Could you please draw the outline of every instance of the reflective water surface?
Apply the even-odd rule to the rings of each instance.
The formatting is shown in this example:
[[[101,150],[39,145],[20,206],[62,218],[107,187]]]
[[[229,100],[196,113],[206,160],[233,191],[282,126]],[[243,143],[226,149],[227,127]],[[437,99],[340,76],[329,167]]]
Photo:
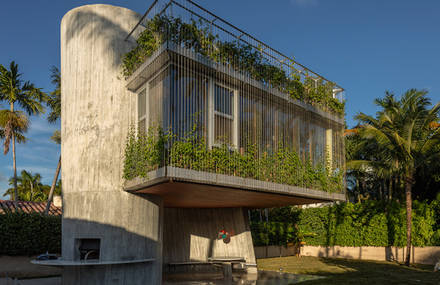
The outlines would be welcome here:
[[[224,280],[222,273],[193,273],[167,274],[164,278],[163,285],[216,285],[221,284],[264,285],[286,285],[299,283],[305,281],[324,278],[320,276],[303,275],[265,271],[259,271],[258,274],[234,274],[232,280],[233,281]]]

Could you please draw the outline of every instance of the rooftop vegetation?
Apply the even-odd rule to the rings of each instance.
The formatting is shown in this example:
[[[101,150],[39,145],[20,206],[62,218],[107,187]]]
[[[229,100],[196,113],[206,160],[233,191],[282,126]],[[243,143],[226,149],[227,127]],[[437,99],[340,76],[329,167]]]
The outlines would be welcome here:
[[[228,175],[308,188],[330,192],[344,192],[343,171],[332,171],[324,163],[313,165],[309,160],[303,161],[293,149],[279,145],[276,150],[258,150],[256,145],[250,145],[242,150],[232,149],[226,145],[210,148],[209,149],[204,138],[198,138],[193,132],[178,140],[171,132],[165,133],[159,128],[149,128],[148,133],[137,135],[132,130],[128,136],[125,154],[123,177],[128,180],[138,177],[148,178],[148,172],[165,165],[194,170]]]
[[[333,97],[334,83],[307,76],[302,80],[299,72],[291,66],[289,75],[281,68],[272,64],[263,55],[261,51],[238,40],[230,41],[221,41],[219,36],[211,32],[208,25],[201,21],[192,20],[189,24],[178,18],[157,15],[147,22],[144,30],[137,39],[137,46],[123,56],[122,73],[127,78],[149,57],[165,42],[171,42],[189,49],[215,62],[229,66],[240,72],[244,72],[252,78],[289,95],[293,99],[297,99],[339,116],[343,116],[345,103]]]

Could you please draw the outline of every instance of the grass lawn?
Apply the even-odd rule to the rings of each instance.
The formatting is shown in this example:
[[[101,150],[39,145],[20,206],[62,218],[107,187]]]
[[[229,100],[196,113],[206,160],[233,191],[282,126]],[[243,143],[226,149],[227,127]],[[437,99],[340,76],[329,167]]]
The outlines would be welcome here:
[[[379,284],[427,284],[440,285],[440,272],[433,272],[434,265],[414,265],[408,268],[397,263],[372,261],[365,261],[342,259],[335,259],[311,257],[296,257],[292,256],[288,257],[260,259],[257,262],[259,270],[279,271],[280,267],[284,272],[325,276],[325,279],[309,281],[302,283],[306,285],[317,284],[352,284],[361,285],[366,284],[370,285]]]

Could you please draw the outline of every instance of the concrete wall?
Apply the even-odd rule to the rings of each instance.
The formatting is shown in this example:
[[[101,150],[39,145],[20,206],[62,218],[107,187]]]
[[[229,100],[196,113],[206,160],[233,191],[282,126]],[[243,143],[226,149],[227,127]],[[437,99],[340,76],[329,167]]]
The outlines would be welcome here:
[[[63,259],[74,260],[76,250],[74,246],[76,238],[101,238],[101,261],[113,261],[155,258],[157,262],[137,264],[77,267],[68,267],[63,272],[63,284],[160,284],[161,280],[162,201],[158,198],[144,195],[136,195],[124,192],[122,188],[122,166],[125,143],[129,126],[135,122],[136,95],[125,89],[125,81],[121,77],[121,56],[131,48],[134,44],[123,40],[141,17],[128,9],[107,5],[88,5],[71,10],[62,18],[61,27],[62,129],[62,166],[63,196],[62,251]]]
[[[306,256],[341,258],[369,260],[390,261],[394,260],[403,262],[405,257],[406,248],[390,247],[348,247],[334,246],[330,247],[310,246],[305,246],[301,248],[301,255]],[[430,264],[434,264],[440,260],[440,247],[413,247],[411,254],[411,263]]]
[[[217,256],[223,256],[244,257],[247,263],[256,264],[252,239],[249,227],[247,215],[242,208],[202,209],[165,208],[164,213],[164,239],[163,260],[165,265],[169,263],[177,262],[198,261],[207,261],[208,257]],[[223,229],[233,234],[229,243],[224,243],[222,239],[218,239],[218,233]]]
[[[254,248],[256,258],[259,259],[264,258],[281,257],[292,256],[296,255],[298,251],[296,246],[292,246],[287,247],[285,246],[278,246],[274,245],[272,246],[259,246]]]

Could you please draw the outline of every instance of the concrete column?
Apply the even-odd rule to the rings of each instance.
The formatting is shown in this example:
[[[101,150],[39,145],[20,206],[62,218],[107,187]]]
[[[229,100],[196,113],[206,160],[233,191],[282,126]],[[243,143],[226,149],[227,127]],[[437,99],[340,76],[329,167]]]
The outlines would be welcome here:
[[[157,197],[136,195],[124,192],[122,188],[122,171],[125,143],[129,126],[135,123],[136,96],[125,88],[125,81],[121,75],[121,57],[133,47],[133,39],[124,42],[124,39],[140,18],[138,14],[127,9],[108,5],[88,5],[71,10],[63,18],[61,24],[62,132],[62,170],[63,190],[62,259],[74,261],[80,259],[78,252],[78,240],[86,238],[100,240],[100,261],[122,261],[154,258],[156,262],[119,265],[103,265],[74,267],[65,267],[63,275],[63,284],[160,284],[162,263],[162,228],[163,206],[161,199]]]
[[[165,264],[194,261],[206,262],[211,257],[241,257],[245,259],[247,264],[255,264],[256,262],[247,213],[241,208],[221,208],[207,209],[185,208],[165,208],[164,213],[164,245],[163,258]],[[219,236],[219,231],[224,230],[231,234],[230,240],[224,242]],[[256,268],[252,267],[248,269],[248,273],[256,273]]]

